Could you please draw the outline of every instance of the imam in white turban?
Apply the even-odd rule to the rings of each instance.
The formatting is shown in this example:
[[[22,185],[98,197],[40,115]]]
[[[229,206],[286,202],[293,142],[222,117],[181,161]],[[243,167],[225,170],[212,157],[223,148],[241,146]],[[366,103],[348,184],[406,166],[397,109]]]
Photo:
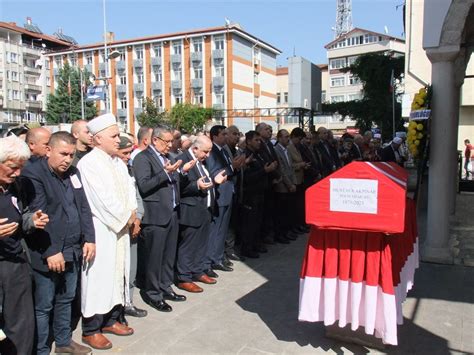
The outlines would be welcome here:
[[[106,114],[101,115],[93,119],[87,123],[87,127],[89,131],[92,135],[94,135],[103,130],[113,125],[117,125],[117,121],[114,115],[110,113],[106,113]]]

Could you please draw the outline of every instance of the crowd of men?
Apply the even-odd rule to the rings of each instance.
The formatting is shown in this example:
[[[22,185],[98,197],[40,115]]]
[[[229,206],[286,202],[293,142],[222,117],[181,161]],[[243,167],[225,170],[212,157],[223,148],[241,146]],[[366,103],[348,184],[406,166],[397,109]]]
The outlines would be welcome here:
[[[309,230],[305,220],[305,189],[353,160],[380,160],[401,162],[400,140],[396,138],[383,150],[370,132],[353,137],[346,135],[336,141],[331,132],[323,127],[310,133],[296,127],[290,133],[282,128],[274,137],[271,125],[261,123],[243,135],[236,126],[214,125],[209,132],[188,136],[166,126],[140,127],[136,142],[133,136],[121,133],[113,115],[106,114],[89,121],[75,121],[70,132],[61,131],[53,133],[41,126],[21,133],[25,141],[14,135],[0,139],[0,300],[2,317],[0,323],[0,354],[50,354],[53,339],[56,353],[86,354],[94,349],[110,349],[112,344],[105,334],[128,336],[134,333],[124,316],[145,317],[148,311],[136,307],[133,302],[135,288],[139,288],[142,299],[154,310],[172,312],[171,302],[184,302],[187,296],[175,292],[174,288],[193,293],[203,292],[202,284],[215,285],[220,272],[233,272],[233,263],[248,258],[259,258],[274,243],[287,244]],[[71,340],[76,319],[82,314],[82,345]]]

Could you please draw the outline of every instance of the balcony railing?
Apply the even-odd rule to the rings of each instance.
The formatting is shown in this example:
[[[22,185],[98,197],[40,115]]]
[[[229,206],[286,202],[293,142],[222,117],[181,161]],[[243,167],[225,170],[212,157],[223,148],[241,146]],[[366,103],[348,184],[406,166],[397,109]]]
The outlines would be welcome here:
[[[93,73],[92,64],[86,64],[85,66],[84,64],[84,69],[88,71],[89,73]]]
[[[139,114],[143,112],[143,108],[135,108],[134,111],[135,117],[139,115]]]
[[[182,84],[181,80],[172,80],[171,83],[171,88],[174,90],[180,89],[182,88]]]
[[[23,66],[24,73],[29,74],[36,75],[40,75],[41,73],[40,69],[26,66]]]
[[[134,83],[134,91],[137,92],[143,92],[144,90],[144,84],[142,83]]]
[[[25,57],[36,58],[40,58],[41,54],[40,50],[29,47],[23,47],[23,54]]]
[[[172,54],[171,57],[171,63],[181,63],[181,55],[179,54]]]
[[[126,94],[126,85],[119,84],[118,86],[117,84],[116,90],[118,94]]]
[[[126,65],[125,61],[121,60],[122,61],[117,61],[116,64],[116,70],[123,71],[121,70],[125,70],[126,66]]]
[[[213,105],[213,109],[219,110],[223,110],[225,107],[223,103],[216,103],[214,104]]]
[[[218,76],[220,77],[214,77],[212,78],[213,86],[216,87],[223,87],[225,82],[223,76]]]
[[[160,81],[155,81],[157,82],[152,82],[152,90],[155,91],[161,91],[162,89],[162,82]]]
[[[143,59],[136,59],[133,61],[133,65],[135,68],[139,67],[143,67]]]
[[[33,84],[27,83],[26,82],[25,86],[24,86],[26,91],[30,91],[41,92],[42,88],[40,85]]]
[[[222,49],[215,49],[214,51],[213,49],[212,55],[213,59],[223,59],[224,57],[224,50]]]
[[[42,107],[42,101],[38,101],[26,100],[26,107],[28,108],[41,109]]]
[[[200,78],[196,78],[191,80],[191,87],[194,88],[201,88],[203,85],[203,80]]]
[[[192,52],[191,55],[191,61],[196,62],[198,62],[202,60],[202,52]]]
[[[126,117],[127,115],[127,109],[118,109],[117,112],[117,114],[119,118],[122,117]]]
[[[152,56],[151,61],[152,66],[161,66],[162,62],[162,58],[160,57],[153,57]]]

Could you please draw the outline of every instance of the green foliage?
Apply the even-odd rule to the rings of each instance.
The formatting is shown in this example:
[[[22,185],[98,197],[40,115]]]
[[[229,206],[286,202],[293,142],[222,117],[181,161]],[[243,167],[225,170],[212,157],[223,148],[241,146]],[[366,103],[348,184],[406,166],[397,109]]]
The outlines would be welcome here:
[[[390,88],[391,72],[394,71],[394,79],[399,79],[404,72],[404,57],[394,57],[386,55],[382,53],[370,53],[359,56],[353,65],[342,70],[346,72],[350,71],[355,76],[359,78],[363,86],[363,99],[359,100],[344,102],[323,104],[323,112],[334,113],[340,113],[343,117],[348,116],[356,120],[356,126],[364,131],[376,126],[380,128],[384,139],[392,137],[392,94]],[[396,97],[395,104],[395,120],[396,130],[401,130],[403,127],[403,121],[401,118],[401,106]]]
[[[171,110],[169,114],[169,120],[171,125],[177,129],[188,133],[192,133],[202,129],[207,121],[211,119],[213,114],[213,108],[205,108],[187,103],[184,104],[176,104]]]
[[[67,62],[59,71],[57,79],[57,87],[54,93],[48,96],[46,111],[46,119],[49,124],[57,124],[61,122],[69,123],[82,118],[81,107],[81,90],[92,84],[89,79],[90,75],[87,70],[83,70],[83,87],[81,88],[80,72],[78,68],[73,68]],[[97,110],[94,102],[85,102],[86,94],[84,91],[84,113],[85,119],[91,119],[97,115]]]
[[[156,102],[147,96],[143,106],[143,110],[137,117],[138,123],[139,121],[140,126],[145,126],[152,127],[158,124],[168,124],[169,122],[168,112],[166,111],[160,112],[158,108],[155,103]]]

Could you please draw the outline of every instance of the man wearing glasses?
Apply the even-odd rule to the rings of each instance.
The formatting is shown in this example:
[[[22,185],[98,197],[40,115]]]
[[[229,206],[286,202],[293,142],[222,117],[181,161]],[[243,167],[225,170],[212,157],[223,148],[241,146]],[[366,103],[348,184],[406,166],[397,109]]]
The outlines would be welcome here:
[[[133,168],[137,185],[142,198],[145,212],[142,221],[142,232],[138,241],[139,264],[138,269],[138,282],[141,287],[141,295],[145,302],[159,311],[170,312],[173,308],[165,301],[185,301],[186,297],[175,293],[171,287],[174,280],[174,266],[179,228],[178,216],[179,200],[180,193],[179,186],[181,160],[173,161],[168,154],[173,141],[173,131],[165,126],[158,126],[153,129],[151,144],[142,152],[137,155],[134,160]],[[194,166],[195,162],[191,161],[182,167],[181,172],[185,173]]]

